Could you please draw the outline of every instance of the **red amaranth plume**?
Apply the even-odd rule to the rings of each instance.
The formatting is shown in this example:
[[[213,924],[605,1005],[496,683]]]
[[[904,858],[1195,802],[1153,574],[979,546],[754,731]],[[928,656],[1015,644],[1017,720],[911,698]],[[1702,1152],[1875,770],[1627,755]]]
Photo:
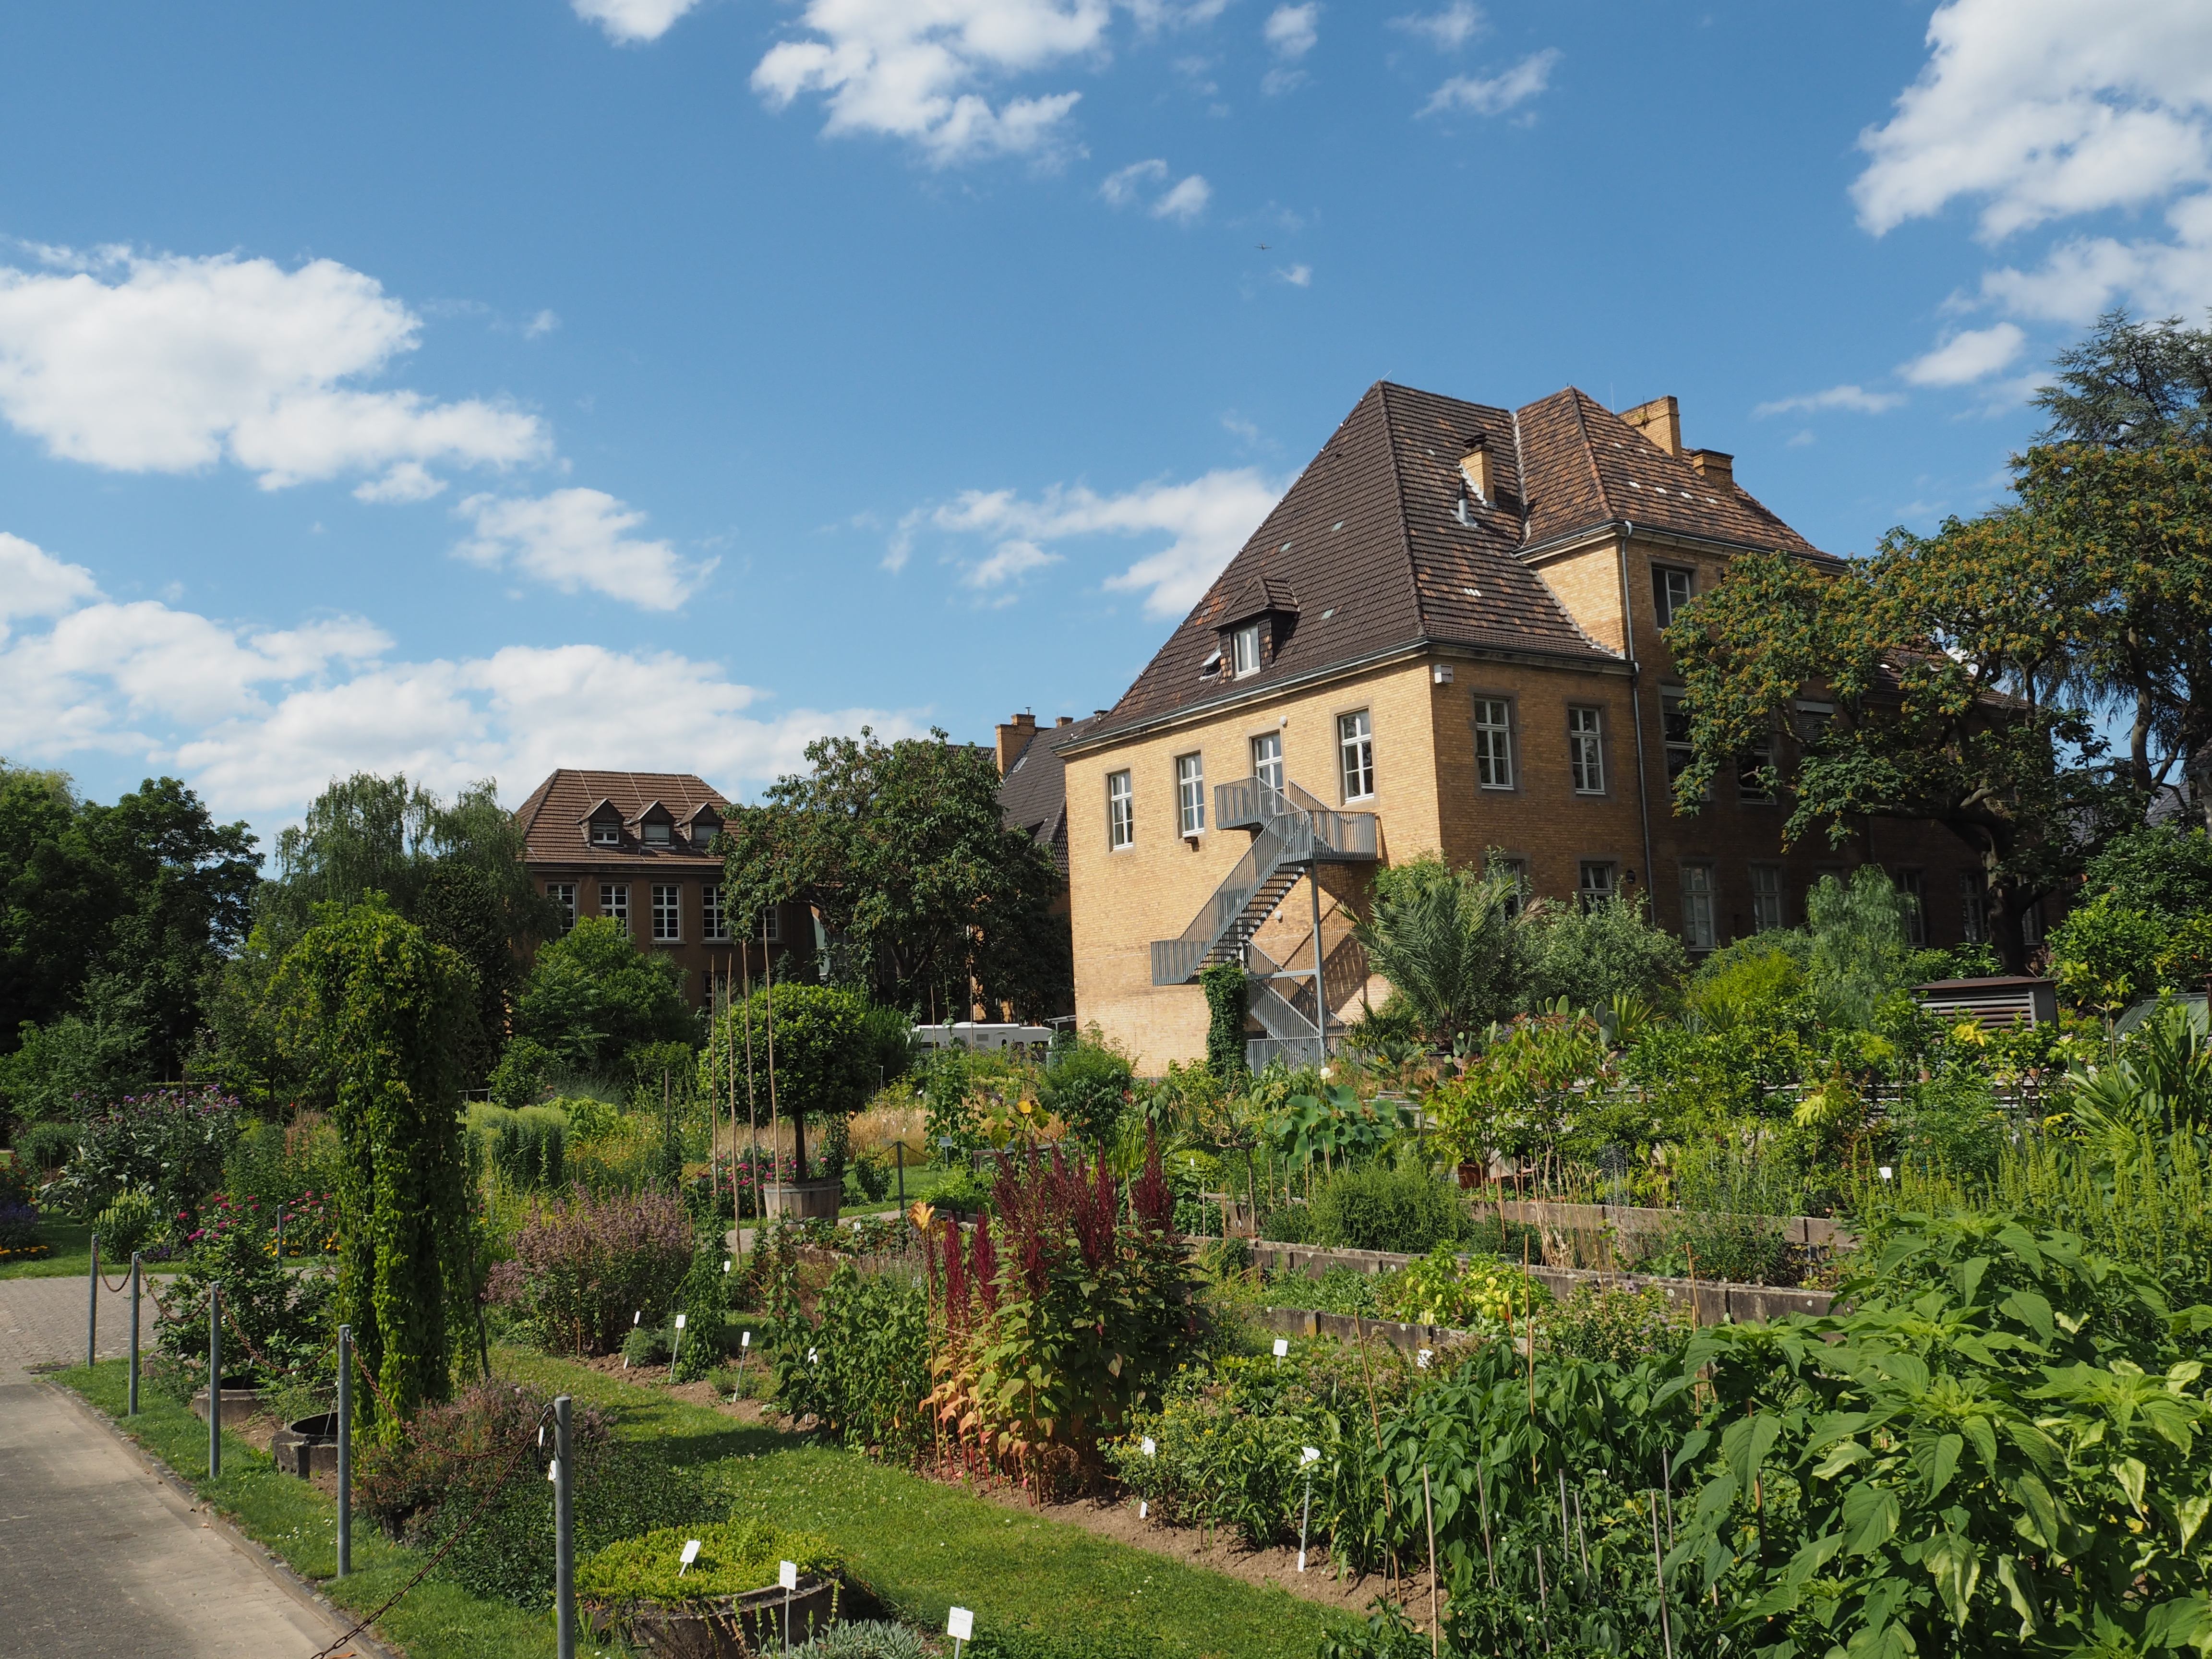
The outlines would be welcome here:
[[[1156,1130],[1147,1129],[1147,1161],[1132,1188],[1132,1200],[1139,1218],[1146,1225],[1156,1230],[1172,1231],[1174,1200],[1164,1174]]]
[[[996,1314],[998,1300],[996,1249],[991,1235],[988,1213],[979,1215],[970,1249],[969,1265],[976,1293],[987,1314]]]
[[[1079,1164],[1076,1172],[1074,1226],[1085,1265],[1096,1273],[1110,1259],[1115,1242],[1118,1194],[1113,1177],[1102,1161],[1097,1167],[1094,1178],[1084,1180],[1088,1172]]]
[[[948,1324],[956,1328],[966,1325],[969,1310],[969,1295],[960,1242],[960,1230],[957,1224],[948,1223],[944,1235],[945,1304]]]

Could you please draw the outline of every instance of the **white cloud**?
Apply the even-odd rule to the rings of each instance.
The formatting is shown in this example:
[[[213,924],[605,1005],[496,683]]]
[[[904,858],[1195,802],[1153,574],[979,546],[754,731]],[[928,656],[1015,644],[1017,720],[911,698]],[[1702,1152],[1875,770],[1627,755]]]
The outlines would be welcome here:
[[[699,0],[573,0],[574,11],[581,20],[598,24],[612,40],[623,45],[654,41],[697,4]]]
[[[969,567],[961,578],[963,585],[986,592],[1017,581],[1031,571],[1061,561],[1061,556],[1047,552],[1033,542],[1018,538],[1000,543],[987,557]]]
[[[561,318],[549,308],[540,310],[526,325],[523,331],[526,338],[539,338],[557,330],[561,325]]]
[[[356,499],[373,503],[409,503],[430,499],[447,488],[446,482],[433,476],[418,461],[405,461],[397,464],[380,477],[363,482],[352,493]]]
[[[1170,171],[1164,160],[1152,158],[1129,165],[1109,175],[1101,185],[1099,193],[1109,205],[1119,207],[1129,204],[1140,198],[1147,186],[1164,180]]]
[[[2145,203],[2212,179],[2212,9],[2199,0],[2133,0],[2118,6],[2083,0],[1954,0],[1936,10],[1927,32],[1932,56],[1918,79],[1898,98],[1896,115],[1860,138],[1872,161],[1851,189],[1863,226],[1877,235],[1964,196],[1981,199],[1980,233],[1992,240],[2055,217]]]
[[[1279,58],[1293,60],[1304,57],[1317,43],[1318,0],[1307,0],[1306,3],[1279,5],[1267,19],[1262,28],[1262,38]]]
[[[1470,76],[1455,76],[1442,84],[1421,112],[1422,115],[1462,110],[1486,116],[1504,113],[1547,91],[1550,75],[1563,55],[1558,49],[1547,48],[1533,54],[1498,76],[1486,78]]]
[[[1904,394],[1870,392],[1856,384],[1842,384],[1814,393],[1802,394],[1758,404],[1753,411],[1754,418],[1765,418],[1777,414],[1798,411],[1809,412],[1834,409],[1867,414],[1879,414],[1905,403]]]
[[[1169,543],[1103,580],[1107,590],[1145,593],[1147,616],[1177,617],[1193,605],[1279,499],[1284,486],[1248,469],[1217,470],[1185,483],[1151,483],[1115,495],[1100,495],[1086,486],[1052,486],[1036,500],[1024,500],[1010,490],[967,492],[929,514],[930,521],[942,531],[996,537],[1000,547],[1018,543],[1042,554],[1054,544],[1095,536],[1169,538]]]
[[[1201,175],[1193,174],[1183,179],[1153,204],[1150,210],[1153,217],[1172,219],[1187,225],[1202,215],[1210,199],[1212,188]]]
[[[1310,285],[1312,275],[1310,265],[1301,263],[1285,268],[1278,268],[1275,273],[1279,279],[1290,285],[1305,289]]]
[[[1389,26],[1425,38],[1440,50],[1455,52],[1488,30],[1486,20],[1480,8],[1469,0],[1454,0],[1437,13],[1404,15],[1389,19]]]
[[[668,653],[618,652],[596,644],[503,647],[482,657],[420,662],[388,660],[392,641],[367,620],[336,617],[276,630],[221,621],[151,601],[117,604],[101,596],[89,573],[0,533],[0,603],[15,615],[54,614],[47,629],[0,641],[0,753],[20,761],[62,761],[94,750],[127,756],[179,773],[209,796],[219,816],[292,817],[333,778],[358,770],[403,770],[441,790],[489,775],[501,778],[510,803],[557,765],[696,771],[732,791],[797,767],[811,738],[870,724],[891,735],[916,734],[920,723],[902,714],[863,708],[769,710],[767,693],[730,679],[720,665]]]
[[[995,80],[1046,68],[1101,48],[1111,13],[1106,0],[809,0],[799,20],[807,37],[776,44],[757,65],[750,84],[775,109],[783,109],[805,92],[825,94],[829,134],[873,133],[910,141],[936,167],[1005,155],[1049,155],[1061,142],[1065,122],[1081,94],[1073,92],[1014,98],[994,106],[979,88]]]
[[[379,373],[418,343],[421,320],[364,274],[325,258],[288,272],[265,258],[148,256],[112,250],[64,258],[43,271],[0,266],[0,416],[59,456],[125,471],[187,471],[228,459],[258,473],[264,489],[412,463],[508,465],[542,459],[548,434],[535,416],[478,399],[442,404],[406,390],[368,391],[346,383]]]
[[[1170,172],[1164,160],[1152,158],[1127,166],[1109,175],[1101,184],[1099,194],[1109,205],[1119,208],[1137,203],[1167,179]],[[1146,209],[1152,217],[1172,219],[1187,225],[1200,217],[1211,199],[1212,187],[1202,176],[1193,173],[1157,196]]]
[[[2002,322],[1984,330],[1958,331],[1931,351],[1899,368],[1899,376],[1912,385],[1942,386],[1965,385],[1984,379],[2007,367],[2019,356],[2026,338],[2022,330],[2010,322]]]
[[[4,637],[6,621],[14,617],[54,616],[97,595],[97,586],[88,569],[61,562],[26,539],[0,532],[0,637]]]
[[[2176,202],[2166,215],[2174,239],[2166,242],[2147,238],[2124,242],[2108,237],[2070,240],[2049,252],[2039,267],[2026,272],[2010,266],[1984,274],[1981,296],[2014,316],[2081,325],[2122,300],[2153,316],[2191,313],[2212,301],[2212,194],[2198,193]]]
[[[688,566],[666,540],[632,540],[624,533],[643,523],[646,514],[601,490],[569,487],[535,498],[503,498],[483,493],[462,500],[456,511],[474,520],[474,535],[454,549],[459,556],[489,568],[513,567],[567,592],[592,590],[653,610],[676,610],[697,589],[718,562]]]

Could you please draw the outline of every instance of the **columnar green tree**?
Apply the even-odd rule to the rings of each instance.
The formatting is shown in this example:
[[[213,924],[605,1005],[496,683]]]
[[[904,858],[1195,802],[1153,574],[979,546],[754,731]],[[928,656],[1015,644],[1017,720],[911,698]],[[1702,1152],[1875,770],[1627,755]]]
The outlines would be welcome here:
[[[333,1114],[343,1148],[339,1200],[339,1317],[352,1325],[360,1354],[378,1386],[358,1395],[364,1420],[380,1423],[387,1437],[423,1402],[449,1395],[448,1292],[465,1265],[465,1186],[460,1121],[461,1059],[471,1039],[476,985],[466,963],[372,896],[368,901],[326,916],[307,933],[293,953],[312,1000],[335,1091]]]

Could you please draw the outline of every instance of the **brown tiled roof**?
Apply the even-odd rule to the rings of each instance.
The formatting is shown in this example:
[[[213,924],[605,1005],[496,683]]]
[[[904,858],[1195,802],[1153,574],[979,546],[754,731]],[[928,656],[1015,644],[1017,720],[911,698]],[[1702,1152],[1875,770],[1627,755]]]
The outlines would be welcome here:
[[[1514,412],[1378,381],[1366,393],[1096,731],[1103,733],[1401,647],[1427,642],[1534,652],[1569,660],[1618,662],[1619,657],[1583,633],[1522,556],[1525,550],[1625,518],[1656,531],[1821,556],[1743,489],[1716,484],[1571,387]],[[1257,599],[1290,595],[1271,654],[1258,673],[1234,681],[1199,671],[1218,647],[1217,630],[1255,611]],[[1479,438],[1492,457],[1490,500],[1472,498],[1459,462]]]
[[[550,775],[519,808],[517,817],[524,830],[526,860],[568,861],[618,854],[707,857],[682,845],[645,849],[628,834],[621,848],[591,848],[581,824],[605,800],[622,812],[626,826],[634,826],[641,813],[658,802],[683,825],[703,805],[726,813],[728,799],[694,775],[616,772],[561,769]]]
[[[1052,850],[1062,875],[1066,873],[1065,763],[1059,751],[1067,744],[1097,729],[1103,717],[1094,714],[1066,725],[1038,728],[1002,781],[1000,795],[1003,820],[1008,826],[1024,829]]]

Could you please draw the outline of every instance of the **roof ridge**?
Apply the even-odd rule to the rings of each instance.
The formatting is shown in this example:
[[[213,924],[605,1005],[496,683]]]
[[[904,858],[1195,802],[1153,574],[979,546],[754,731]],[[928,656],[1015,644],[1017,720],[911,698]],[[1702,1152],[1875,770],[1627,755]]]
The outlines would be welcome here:
[[[1413,594],[1414,623],[1417,635],[1425,637],[1429,631],[1427,605],[1414,553],[1407,500],[1406,483],[1398,440],[1398,428],[1389,395],[1392,383],[1377,382],[1384,389],[1381,398],[1384,438],[1391,469],[1392,497],[1406,579]],[[1415,392],[1416,388],[1395,388]]]
[[[1614,508],[1607,489],[1602,469],[1598,464],[1593,437],[1589,430],[1583,406],[1586,395],[1571,384],[1566,389],[1581,438],[1583,452],[1589,467],[1600,506],[1606,519],[1617,520],[1621,516]]]

